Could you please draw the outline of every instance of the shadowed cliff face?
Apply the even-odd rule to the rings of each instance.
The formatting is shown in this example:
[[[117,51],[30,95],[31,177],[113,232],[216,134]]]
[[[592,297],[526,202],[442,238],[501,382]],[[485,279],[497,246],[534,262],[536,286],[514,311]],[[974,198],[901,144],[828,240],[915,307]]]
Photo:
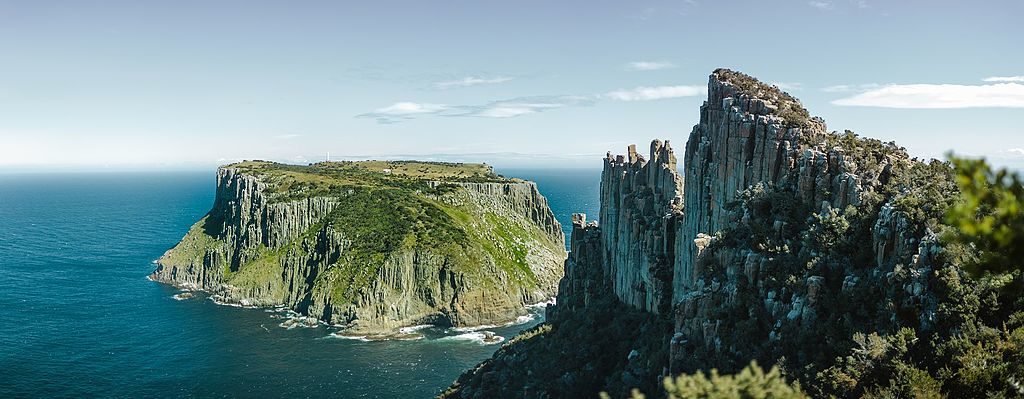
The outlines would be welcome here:
[[[560,265],[565,256],[562,229],[532,182],[503,179],[484,181],[385,179],[377,175],[343,174],[327,167],[321,174],[295,174],[294,168],[265,172],[230,166],[218,170],[216,201],[211,211],[172,249],[161,258],[151,278],[185,288],[209,291],[220,301],[247,306],[284,306],[332,324],[348,326],[353,333],[388,333],[404,326],[428,323],[459,326],[504,323],[525,313],[524,305],[544,301],[554,295],[561,274]],[[358,178],[360,184],[334,184]],[[316,195],[296,195],[300,188]],[[319,183],[322,175],[334,178]]]
[[[904,324],[929,332],[937,303],[926,278],[937,266],[935,236],[921,220],[912,223],[896,203],[929,182],[913,181],[911,170],[928,166],[910,158],[901,147],[848,134],[828,133],[822,120],[780,116],[779,109],[803,109],[798,104],[779,103],[794,100],[774,95],[775,89],[762,85],[744,86],[726,72],[716,71],[709,82],[709,99],[701,108],[701,120],[691,134],[686,149],[685,210],[678,237],[673,298],[675,332],[670,344],[673,371],[691,371],[709,364],[725,369],[740,367],[752,357],[774,362],[794,351],[771,348],[792,345],[820,346],[821,339],[848,340],[849,336],[822,337],[842,331],[837,324],[868,326],[889,323],[882,331]],[[802,353],[787,366],[829,363],[834,347],[815,354]],[[847,313],[846,304],[859,302],[879,308]],[[894,269],[911,269],[910,278],[894,278]],[[881,295],[866,302],[856,296],[872,291]]]
[[[679,287],[691,287],[699,275],[694,267],[699,246],[694,244],[700,234],[713,234],[722,229],[730,221],[725,206],[735,200],[738,192],[759,182],[772,183],[784,178],[795,168],[799,157],[799,140],[805,135],[821,135],[824,131],[823,124],[814,124],[807,128],[789,126],[787,121],[775,114],[780,105],[756,97],[751,93],[745,92],[722,76],[713,75],[708,87],[708,99],[700,109],[700,123],[694,127],[687,142],[685,157],[685,206],[688,211],[683,219],[678,244],[679,256],[675,258],[674,275]],[[677,301],[684,293],[685,289],[679,289],[674,296]]]
[[[754,359],[766,365],[780,362],[811,386],[815,373],[829,367],[850,348],[849,340],[857,327],[882,332],[911,326],[924,334],[934,330],[937,301],[932,271],[944,265],[926,217],[911,217],[903,199],[921,195],[927,185],[953,186],[946,166],[929,165],[912,159],[897,145],[828,131],[822,119],[812,118],[795,98],[746,75],[717,69],[709,78],[708,97],[686,145],[682,177],[676,172],[676,159],[668,142],[654,141],[647,161],[631,145],[626,155],[607,156],[601,182],[600,224],[586,221],[585,215],[574,216],[570,250],[556,305],[548,308],[549,326],[529,333],[536,337],[511,341],[489,361],[460,378],[445,395],[452,397],[521,397],[514,385],[494,385],[523,380],[521,373],[554,375],[552,382],[531,385],[527,397],[591,395],[603,390],[624,395],[632,387],[652,389],[665,374],[717,368],[725,372],[738,370]],[[558,361],[574,354],[568,349],[554,357],[545,353],[562,340],[571,340],[580,362]],[[934,198],[927,217],[941,219],[944,198]],[[594,325],[590,320],[642,320],[634,325]],[[579,385],[582,377],[574,367],[591,368],[590,385]],[[919,179],[928,173],[936,174],[933,182]],[[573,325],[585,324],[595,330],[581,331]]]
[[[682,180],[676,170],[676,159],[669,144],[657,140],[651,143],[649,161],[636,152],[635,146],[630,146],[627,155],[614,157],[609,153],[605,160],[601,186],[601,213],[599,217],[602,224],[601,237],[605,260],[604,271],[610,281],[617,297],[623,302],[640,309],[652,312],[666,312],[671,296],[672,263],[677,228],[676,223],[682,211]]]

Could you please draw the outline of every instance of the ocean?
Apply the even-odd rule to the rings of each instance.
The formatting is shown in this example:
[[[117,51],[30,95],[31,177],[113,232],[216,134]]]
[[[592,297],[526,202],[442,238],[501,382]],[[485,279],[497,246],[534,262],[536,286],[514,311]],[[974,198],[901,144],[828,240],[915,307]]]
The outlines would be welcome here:
[[[189,226],[209,210],[214,196],[214,171],[165,173],[0,174],[0,397],[266,397],[431,398],[464,372],[490,356],[500,345],[482,343],[480,331],[450,331],[437,328],[424,329],[425,340],[369,342],[331,337],[332,327],[284,328],[285,312],[220,306],[202,297],[176,301],[177,289],[147,280],[156,259],[184,235]],[[600,170],[502,169],[499,173],[536,181],[567,233],[572,212],[597,213]],[[542,321],[542,308],[527,323],[486,329],[507,338]]]

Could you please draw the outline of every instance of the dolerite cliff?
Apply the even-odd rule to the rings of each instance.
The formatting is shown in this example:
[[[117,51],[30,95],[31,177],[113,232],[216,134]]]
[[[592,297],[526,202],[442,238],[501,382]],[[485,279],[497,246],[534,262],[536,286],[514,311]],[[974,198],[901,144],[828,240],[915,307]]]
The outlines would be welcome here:
[[[246,306],[285,306],[301,314],[344,327],[352,334],[389,334],[404,326],[423,324],[462,326],[504,323],[526,313],[524,305],[546,300],[555,294],[565,254],[562,229],[533,182],[498,177],[486,165],[409,162],[335,162],[296,166],[257,161],[229,165],[218,169],[215,203],[210,212],[192,227],[183,240],[160,258],[151,279],[189,289],[208,291],[219,301]]]
[[[469,398],[514,397],[594,397],[602,390],[621,397],[634,387],[657,396],[664,376],[713,369],[734,373],[754,360],[763,365],[779,365],[811,392],[820,395],[857,396],[865,391],[855,378],[836,386],[839,367],[857,348],[856,333],[876,332],[886,336],[907,327],[921,336],[950,333],[941,306],[950,294],[937,280],[936,271],[948,268],[932,229],[956,191],[948,165],[911,159],[902,147],[845,133],[829,132],[821,119],[811,117],[798,100],[747,75],[720,68],[710,76],[707,98],[687,142],[680,175],[670,142],[654,141],[646,158],[631,145],[626,155],[606,156],[602,178],[599,223],[574,215],[569,254],[556,305],[548,306],[548,322],[509,341],[491,358],[460,377],[442,396]]]

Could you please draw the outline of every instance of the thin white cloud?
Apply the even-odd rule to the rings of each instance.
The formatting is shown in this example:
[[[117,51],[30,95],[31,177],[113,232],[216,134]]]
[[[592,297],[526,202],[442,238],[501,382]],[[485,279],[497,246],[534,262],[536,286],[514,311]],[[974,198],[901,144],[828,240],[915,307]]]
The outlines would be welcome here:
[[[1006,153],[1013,156],[1024,157],[1024,148],[1012,148],[1004,151]]]
[[[398,102],[393,105],[375,110],[374,112],[383,115],[404,115],[417,114],[434,113],[442,111],[448,108],[446,105],[440,104],[405,102]]]
[[[832,101],[834,105],[922,109],[988,108],[1024,108],[1024,84],[1010,83],[1001,83],[986,85],[926,84],[893,84],[874,89],[849,97]]]
[[[413,119],[424,116],[465,117],[498,118],[509,118],[538,113],[548,110],[576,106],[588,106],[594,103],[593,98],[582,96],[533,96],[494,101],[479,105],[452,105],[406,102],[399,102],[387,107],[378,109],[373,112],[357,115],[360,118],[374,118],[378,123],[391,124]]]
[[[825,10],[833,8],[833,5],[831,1],[811,1],[807,3],[810,6],[818,9]]]
[[[606,93],[602,96],[605,98],[622,101],[644,101],[706,95],[706,86],[689,86],[681,85],[678,86],[639,87],[627,90],[618,90]]]
[[[983,79],[986,82],[1024,82],[1024,76],[997,76],[993,77],[990,77]]]
[[[660,61],[637,61],[635,62],[631,62],[626,65],[626,70],[637,71],[648,71],[668,69],[677,67],[676,65],[670,62]]]
[[[504,83],[512,80],[515,78],[501,76],[490,78],[477,77],[473,76],[469,76],[461,79],[439,82],[435,83],[434,86],[440,89],[444,89],[460,87],[466,87],[479,85]]]
[[[279,139],[286,140],[299,137],[302,136],[299,134],[284,134],[280,135],[274,136],[275,139]]]
[[[476,113],[475,116],[493,118],[508,118],[526,115],[536,113],[542,110],[550,107],[535,107],[528,104],[511,104],[506,106],[500,106],[488,108]]]
[[[495,101],[480,106],[458,106],[456,112],[446,114],[443,116],[497,118],[509,118],[532,114],[554,109],[576,106],[588,106],[594,103],[592,99],[582,96],[534,96]]]
[[[365,118],[374,118],[379,123],[387,124],[399,122],[403,120],[410,119],[418,115],[435,114],[448,110],[449,106],[442,104],[407,102],[398,102],[387,107],[376,109],[375,111],[358,115],[356,117]]]
[[[391,124],[427,116],[448,117],[472,117],[505,119],[534,114],[556,109],[591,106],[602,100],[629,101],[644,101],[706,95],[706,86],[679,86],[638,87],[633,89],[617,90],[602,94],[592,95],[533,96],[499,100],[477,105],[455,105],[409,102],[398,102],[387,107],[377,109],[372,112],[356,115],[357,118],[371,118],[382,124]]]
[[[541,112],[545,110],[568,106],[568,104],[556,102],[547,103],[529,102],[504,101],[491,104],[469,114],[473,116],[493,118],[509,118]]]

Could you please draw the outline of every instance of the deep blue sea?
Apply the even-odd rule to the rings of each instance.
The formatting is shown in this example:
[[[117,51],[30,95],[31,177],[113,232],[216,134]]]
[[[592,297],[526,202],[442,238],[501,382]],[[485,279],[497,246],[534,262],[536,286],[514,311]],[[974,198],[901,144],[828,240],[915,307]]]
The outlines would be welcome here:
[[[179,240],[191,225],[211,207],[214,191],[214,173],[0,174],[0,397],[340,397],[431,398],[464,371],[490,356],[499,345],[485,345],[457,332],[426,329],[427,340],[370,342],[330,338],[331,327],[282,329],[279,313],[222,306],[205,299],[174,300],[177,289],[146,280],[155,259]],[[534,180],[567,230],[572,212],[598,213],[599,170],[521,170],[505,169],[499,173]],[[540,317],[526,324],[489,330],[507,338],[541,321]]]

